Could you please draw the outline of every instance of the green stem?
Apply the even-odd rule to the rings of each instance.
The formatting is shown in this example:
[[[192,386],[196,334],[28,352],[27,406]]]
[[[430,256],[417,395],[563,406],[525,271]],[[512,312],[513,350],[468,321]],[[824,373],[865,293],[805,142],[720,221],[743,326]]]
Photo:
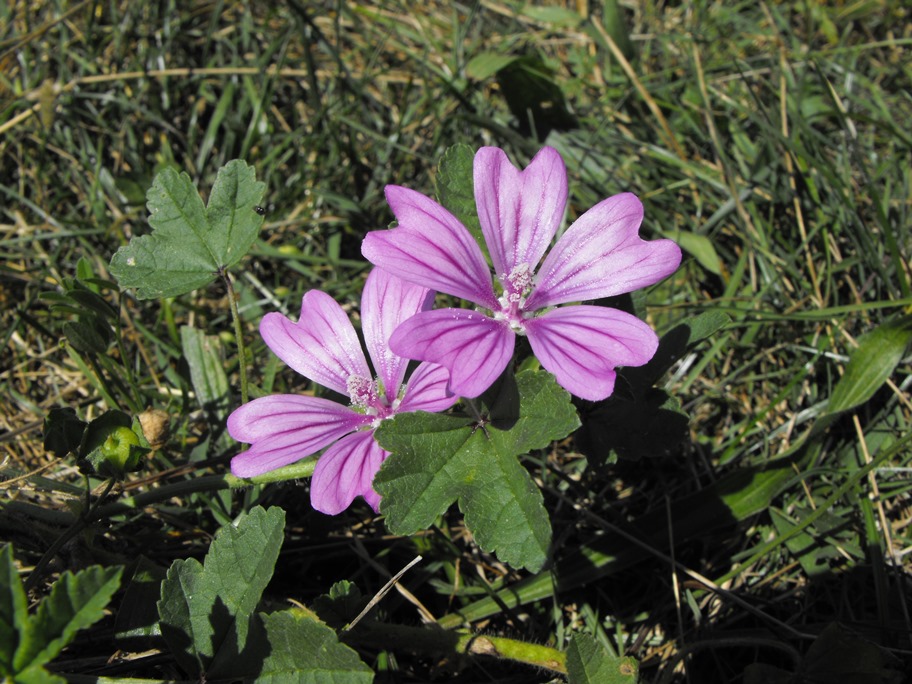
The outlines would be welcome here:
[[[106,483],[104,491],[69,528],[58,537],[47,550],[33,569],[25,583],[26,592],[33,589],[43,574],[46,567],[57,554],[63,546],[71,540],[89,524],[93,518],[93,514],[98,510],[98,504],[105,499],[112,489],[115,482],[115,478],[110,478]]]
[[[437,655],[448,657],[463,655],[485,655],[508,660],[546,669],[566,675],[566,654],[556,649],[507,638],[475,634],[467,630],[449,631],[433,627],[418,627],[372,622],[363,622],[350,631],[341,633],[340,638],[347,643],[397,651],[406,651],[422,655]]]
[[[120,405],[112,396],[104,379],[100,377],[98,373],[89,366],[82,357],[71,345],[67,344],[66,351],[71,360],[76,364],[80,371],[101,395],[107,405],[111,408],[115,408]]]
[[[122,331],[122,313],[116,320],[115,329],[115,342],[120,355],[121,364],[126,375],[129,387],[132,392],[133,402],[137,408],[136,413],[141,412],[143,408],[143,399],[133,371],[132,365],[129,360],[123,340]],[[123,298],[121,296],[121,306]]]
[[[488,422],[482,414],[480,409],[476,405],[474,400],[470,398],[462,398],[462,401],[469,410],[476,422],[475,429],[481,428],[486,434],[485,424]]]
[[[476,421],[480,422],[482,421],[482,417],[480,409],[475,405],[475,399],[462,397],[463,404],[468,407],[473,417]]]
[[[168,500],[173,497],[187,496],[197,493],[210,492],[247,487],[257,484],[266,484],[311,477],[317,461],[315,456],[247,480],[228,474],[197,477],[162,486],[133,496],[122,497],[117,501],[95,508],[90,517],[86,517],[86,523],[133,511],[140,510],[146,506]],[[6,510],[54,525],[74,525],[82,521],[84,516],[76,519],[67,511],[43,508],[27,502],[11,501],[4,506]]]
[[[132,497],[123,497],[118,501],[102,506],[98,505],[108,496],[115,482],[113,478],[108,481],[102,494],[58,537],[36,565],[26,582],[26,589],[34,588],[48,563],[54,558],[61,548],[82,530],[94,521],[134,510],[178,496],[184,496],[195,493],[233,489],[308,477],[312,476],[317,459],[313,457],[249,479],[239,478],[229,474],[205,476],[182,481],[154,489]]]
[[[173,298],[168,298],[166,297],[161,300],[166,326],[171,341],[176,347],[181,347],[181,340],[179,331],[177,327],[174,315],[174,311],[172,306]]]
[[[120,378],[121,369],[125,369],[126,360],[123,364],[117,364],[112,357],[105,355],[100,355],[93,364],[99,374],[102,375],[99,369],[103,368],[111,378],[110,384],[118,388],[119,392],[123,399],[122,403],[112,407],[120,410],[125,402],[131,413],[136,414],[142,411],[142,404],[141,399],[137,399],[135,393],[135,384],[131,387],[124,383]]]
[[[123,497],[118,501],[99,508],[95,513],[97,518],[103,518],[142,508],[151,504],[167,500],[176,496],[185,496],[196,493],[209,492],[247,487],[257,484],[267,484],[311,477],[317,461],[316,457],[310,457],[296,463],[250,478],[239,478],[229,474],[213,475],[193,478],[162,486],[132,497]]]
[[[91,509],[92,502],[91,497],[91,481],[89,475],[85,472],[83,476],[84,478],[85,487],[84,491],[85,497],[84,508],[83,510],[87,512]]]
[[[552,597],[557,593],[574,590],[626,569],[648,557],[659,555],[655,549],[666,547],[670,542],[666,510],[656,509],[630,522],[629,529],[638,531],[638,538],[651,540],[654,549],[638,546],[616,529],[606,529],[607,533],[558,561],[555,570],[545,570],[499,590],[495,596],[483,598],[440,618],[436,624],[447,630],[495,615],[503,611]],[[671,516],[674,521],[672,538],[680,544],[721,525],[742,522],[766,509],[785,486],[795,478],[795,472],[805,472],[807,459],[816,447],[816,441],[797,444],[793,457],[777,459],[760,468],[746,468],[730,473],[712,485],[671,504]],[[789,531],[753,550],[753,554],[734,569],[714,580],[717,585],[726,583],[791,538],[803,532],[872,470],[907,450],[912,442],[912,433],[908,433],[857,471],[809,516]]]
[[[234,325],[235,335],[239,361],[240,387],[242,404],[248,403],[248,387],[246,363],[246,350],[243,338],[243,331],[238,309],[236,298],[236,294],[230,277],[227,271],[222,271],[222,277],[227,289],[229,304]]]
[[[480,635],[476,635],[464,630],[460,630],[456,650],[460,653],[479,655],[487,655],[523,663],[557,672],[561,674],[567,674],[566,665],[566,654],[553,648],[502,637]]]

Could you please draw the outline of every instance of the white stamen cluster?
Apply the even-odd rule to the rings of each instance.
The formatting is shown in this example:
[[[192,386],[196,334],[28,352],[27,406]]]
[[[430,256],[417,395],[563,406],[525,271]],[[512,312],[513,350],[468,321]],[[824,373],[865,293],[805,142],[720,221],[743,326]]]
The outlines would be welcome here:
[[[533,281],[533,271],[527,263],[520,263],[508,274],[502,274],[499,278],[504,287],[504,293],[497,299],[502,308],[500,312],[494,312],[494,320],[503,320],[507,322],[512,330],[518,334],[524,334],[522,322],[526,317],[522,309],[528,295],[532,291]]]
[[[353,407],[359,408],[369,412],[372,408],[377,399],[373,381],[367,378],[352,374],[347,381],[347,390]]]

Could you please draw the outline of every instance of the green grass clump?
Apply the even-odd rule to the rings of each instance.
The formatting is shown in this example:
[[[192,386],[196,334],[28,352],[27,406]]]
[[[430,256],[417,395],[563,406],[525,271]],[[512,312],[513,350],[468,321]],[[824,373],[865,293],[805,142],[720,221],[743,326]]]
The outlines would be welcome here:
[[[5,502],[0,517],[0,538],[13,542],[23,570],[31,569],[76,521],[86,527],[59,548],[47,571],[127,563],[141,553],[162,568],[178,557],[202,556],[215,529],[256,504],[280,504],[287,512],[286,542],[268,596],[307,603],[343,578],[370,595],[419,552],[426,562],[407,584],[412,596],[388,595],[381,606],[390,620],[417,623],[416,612],[457,624],[469,613],[476,628],[565,648],[572,632],[587,631],[608,649],[640,659],[644,682],[782,681],[782,671],[827,678],[821,652],[865,653],[866,682],[889,682],[910,649],[910,405],[906,326],[912,306],[912,145],[911,14],[902,2],[650,3],[316,3],[71,3],[49,0],[0,7],[0,397]],[[309,509],[304,485],[228,490],[220,479],[237,447],[224,433],[224,420],[239,396],[202,407],[183,353],[180,328],[187,325],[212,335],[230,387],[237,387],[239,366],[233,345],[227,292],[220,283],[174,299],[141,301],[104,283],[110,257],[133,236],[148,233],[144,193],[159,170],[173,165],[206,189],[227,160],[243,158],[266,184],[266,224],[251,254],[234,272],[254,394],[305,389],[299,377],[272,360],[255,330],[261,315],[275,309],[296,316],[302,293],[318,287],[353,309],[366,274],[359,241],[392,220],[382,189],[392,182],[431,194],[437,161],[452,144],[499,145],[523,164],[545,143],[556,147],[568,162],[572,219],[609,194],[633,190],[645,203],[644,236],[676,238],[686,251],[682,269],[639,301],[661,333],[706,312],[725,312],[732,322],[677,360],[659,384],[691,417],[686,426],[655,422],[630,454],[598,439],[562,443],[527,460],[542,485],[556,535],[556,570],[537,583],[479,551],[455,510],[424,536],[392,539],[364,505],[331,520]],[[87,421],[114,407],[161,423],[147,467],[116,487],[122,498],[84,519],[84,483],[72,460],[45,451],[41,427],[50,408],[70,406]],[[547,676],[479,660],[461,669],[374,648],[361,655],[388,681],[549,681]],[[155,655],[109,666],[111,626],[100,622],[71,657],[67,672],[160,678],[172,675]],[[101,352],[73,340],[73,323],[85,322],[71,298],[77,277],[111,309],[102,318]],[[158,501],[154,489],[214,476],[212,489]]]

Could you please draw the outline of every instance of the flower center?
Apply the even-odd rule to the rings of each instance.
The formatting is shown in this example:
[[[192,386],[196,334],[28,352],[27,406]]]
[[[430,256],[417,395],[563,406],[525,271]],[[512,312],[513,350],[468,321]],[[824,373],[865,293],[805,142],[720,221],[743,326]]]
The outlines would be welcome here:
[[[533,271],[527,263],[521,263],[513,268],[509,274],[502,274],[499,278],[504,287],[504,292],[498,300],[502,310],[494,312],[494,320],[504,320],[515,333],[522,334],[524,321],[527,317],[523,309],[527,296],[531,293],[533,286]]]
[[[371,427],[377,427],[381,421],[392,415],[396,407],[389,407],[378,390],[376,381],[354,374],[347,379],[347,389],[352,407],[362,412],[366,415],[375,417]]]

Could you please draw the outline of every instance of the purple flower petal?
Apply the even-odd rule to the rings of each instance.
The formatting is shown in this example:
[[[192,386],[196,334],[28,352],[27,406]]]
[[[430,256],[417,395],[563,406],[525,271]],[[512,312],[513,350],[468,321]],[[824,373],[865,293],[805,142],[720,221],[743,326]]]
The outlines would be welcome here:
[[[399,224],[395,229],[369,232],[362,243],[362,253],[368,261],[407,281],[465,299],[490,309],[496,308],[496,299],[489,270],[480,248],[466,228],[449,212],[434,201],[419,193],[399,186],[386,186],[386,197]]]
[[[589,210],[573,223],[555,245],[545,259],[536,277],[534,290],[527,300],[524,308],[528,311],[570,302],[602,298],[632,291],[658,282],[676,270],[681,260],[681,251],[673,241],[665,239],[646,242],[638,237],[638,230],[643,218],[643,207],[638,198],[628,192],[608,198]]]
[[[434,292],[423,287],[406,282],[380,269],[374,268],[369,275],[362,294],[361,305],[362,328],[366,345],[376,373],[383,385],[387,401],[390,405],[396,399],[403,380],[408,360],[393,353],[389,346],[389,339],[399,324],[416,313],[431,308],[433,304]]]
[[[329,515],[336,515],[346,509],[352,502],[356,496],[362,496],[378,512],[380,497],[372,488],[373,479],[382,462],[389,455],[374,440],[372,430],[356,432],[341,439],[323,453],[317,462],[311,481],[311,505],[317,510]]]
[[[232,473],[239,477],[252,477],[292,463],[317,452],[344,435],[369,422],[370,418],[336,402],[316,397],[293,395],[274,395],[256,399],[235,410],[227,420],[228,433],[237,441],[252,443],[252,448],[234,457],[231,463]]]
[[[459,397],[448,390],[450,378],[449,372],[445,367],[432,363],[424,362],[419,365],[411,375],[401,402],[396,413],[415,411],[438,412],[448,409],[458,401]]]
[[[590,400],[601,400],[610,395],[614,386],[616,366],[638,366],[644,364],[654,355],[658,345],[657,334],[645,323],[628,313],[604,307],[581,305],[555,309],[543,315],[526,321],[525,329],[534,353],[545,369],[554,374],[559,384],[576,396]]]
[[[365,378],[371,377],[360,342],[351,323],[342,308],[328,295],[318,290],[310,290],[303,296],[300,320],[295,325],[287,317],[275,312],[266,314],[260,323],[260,333],[269,348],[284,362],[294,370],[315,382],[342,394],[348,397],[348,379],[353,375]]]
[[[568,189],[565,165],[559,153],[551,147],[544,147],[522,172],[513,166],[500,148],[483,147],[476,154],[474,161],[474,190],[480,223],[498,277],[508,276],[517,265],[526,264],[532,272],[541,259],[562,221],[566,205]]]
[[[474,311],[461,309],[440,309],[417,314],[398,327],[390,341],[391,348],[402,356],[437,363],[447,368],[450,373],[450,390],[455,394],[470,398],[478,396],[492,384],[507,366],[514,348],[515,335],[506,324],[494,320]]]

